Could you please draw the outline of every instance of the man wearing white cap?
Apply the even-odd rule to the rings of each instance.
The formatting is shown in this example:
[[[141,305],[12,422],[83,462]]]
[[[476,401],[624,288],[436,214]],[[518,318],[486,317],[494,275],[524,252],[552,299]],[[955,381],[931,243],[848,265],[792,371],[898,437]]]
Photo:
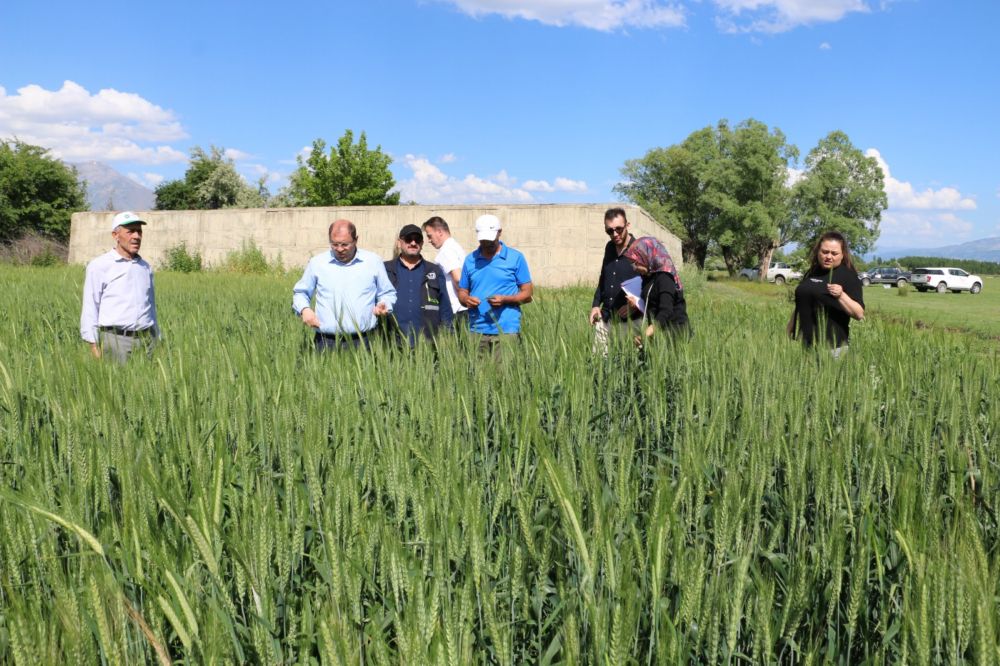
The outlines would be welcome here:
[[[80,324],[81,336],[89,345],[96,359],[106,355],[119,362],[125,362],[135,348],[140,347],[150,352],[153,342],[160,336],[157,322],[152,271],[150,266],[139,254],[145,221],[132,211],[115,214],[110,229],[115,244],[112,250],[92,260],[87,266]]]
[[[468,308],[470,329],[472,333],[481,335],[480,345],[491,347],[500,340],[501,335],[516,335],[520,332],[521,306],[532,301],[533,288],[527,263],[523,254],[500,241],[502,231],[500,221],[496,216],[487,214],[479,217],[475,224],[479,247],[466,257],[457,291],[460,302]]]

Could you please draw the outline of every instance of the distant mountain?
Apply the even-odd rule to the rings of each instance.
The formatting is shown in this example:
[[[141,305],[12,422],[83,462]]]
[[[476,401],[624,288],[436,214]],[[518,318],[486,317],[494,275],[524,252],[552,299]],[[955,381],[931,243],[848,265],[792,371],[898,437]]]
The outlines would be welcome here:
[[[879,248],[871,254],[887,259],[908,256],[936,257],[1000,262],[1000,237],[990,237],[960,244],[931,248]]]
[[[155,197],[153,191],[137,183],[108,165],[100,162],[93,161],[72,164],[77,170],[79,180],[86,182],[87,198],[91,210],[98,211],[111,209],[116,210],[150,210],[154,207]]]

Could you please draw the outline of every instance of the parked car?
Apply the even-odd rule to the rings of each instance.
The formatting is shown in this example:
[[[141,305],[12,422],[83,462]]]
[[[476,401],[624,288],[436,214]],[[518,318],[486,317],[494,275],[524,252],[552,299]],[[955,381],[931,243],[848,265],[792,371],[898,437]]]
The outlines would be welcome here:
[[[912,283],[917,290],[923,292],[933,289],[940,293],[944,293],[949,290],[957,293],[966,290],[973,294],[977,294],[982,290],[983,280],[979,276],[970,274],[962,269],[950,267],[929,267],[927,268],[917,268],[912,271],[911,278]]]
[[[782,262],[772,262],[768,270],[766,277],[767,281],[782,284],[788,281],[802,279],[802,273],[792,268],[789,264]],[[746,280],[757,280],[759,275],[759,269],[755,268],[745,268],[740,271],[739,276]]]
[[[888,284],[901,287],[907,284],[911,281],[911,273],[894,267],[876,267],[858,274],[859,278],[864,286],[868,286],[871,284]]]

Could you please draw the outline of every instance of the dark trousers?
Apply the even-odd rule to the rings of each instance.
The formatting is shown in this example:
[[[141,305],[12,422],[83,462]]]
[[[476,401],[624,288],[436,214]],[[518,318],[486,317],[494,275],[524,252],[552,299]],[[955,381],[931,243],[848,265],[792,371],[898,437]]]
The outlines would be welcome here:
[[[330,351],[338,351],[348,349],[357,349],[362,348],[369,352],[370,344],[368,332],[364,332],[352,334],[332,334],[316,332],[314,339],[314,347],[317,352]]]

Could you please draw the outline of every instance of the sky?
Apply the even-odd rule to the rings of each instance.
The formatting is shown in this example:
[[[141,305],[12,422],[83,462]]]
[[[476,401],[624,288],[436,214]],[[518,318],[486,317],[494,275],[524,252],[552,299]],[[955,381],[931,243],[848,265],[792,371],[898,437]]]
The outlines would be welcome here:
[[[883,214],[878,248],[921,248],[1000,236],[1000,37],[1000,2],[993,0],[343,0],[280,3],[220,1],[154,3],[0,1],[0,136],[42,145],[67,162],[103,161],[148,187],[182,176],[192,147],[222,146],[250,183],[264,176],[272,193],[281,190],[303,152],[319,137],[332,145],[349,128],[388,154],[402,199],[423,204],[613,202],[625,161],[682,141],[692,132],[726,118],[732,125],[750,117],[780,130],[800,150],[800,161],[831,130],[845,131],[855,146],[878,160],[885,173],[889,207]]]

